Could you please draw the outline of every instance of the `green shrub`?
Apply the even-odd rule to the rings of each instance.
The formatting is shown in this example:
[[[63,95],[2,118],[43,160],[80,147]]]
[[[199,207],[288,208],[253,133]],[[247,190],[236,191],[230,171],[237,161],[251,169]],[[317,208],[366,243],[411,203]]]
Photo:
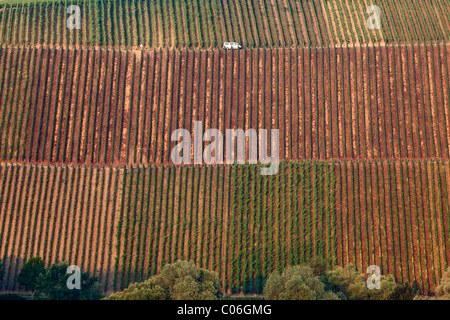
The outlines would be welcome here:
[[[395,287],[395,288],[392,293],[388,296],[388,300],[413,300],[415,293],[413,287],[408,283],[404,283],[406,284],[401,284]]]
[[[354,265],[349,264],[345,267],[339,266],[332,270],[328,270],[328,264],[326,260],[317,257],[308,265],[300,265],[287,268],[281,275],[275,272],[268,277],[264,290],[264,295],[266,299],[275,300],[382,300],[412,300],[416,294],[416,290],[409,283],[401,284],[396,283],[393,275],[385,275],[381,276],[381,289],[377,290],[375,289],[371,290],[367,288],[366,276],[358,271]],[[447,278],[450,279],[450,271]],[[440,291],[437,287],[436,292]]]
[[[391,275],[382,275],[381,278],[380,289],[368,289],[367,286],[365,275],[358,272],[358,271],[353,264],[349,264],[344,268],[339,266],[333,270],[327,272],[325,281],[328,288],[336,293],[340,293],[348,299],[353,300],[412,300],[415,294],[415,291],[410,284],[397,284],[393,276]]]
[[[325,289],[325,284],[314,273],[314,269],[309,266],[300,266],[288,267],[281,275],[275,272],[268,276],[264,289],[264,295],[266,299],[275,300],[340,300],[339,296],[331,291]]]
[[[17,279],[18,283],[23,286],[28,290],[35,291],[37,286],[37,282],[39,275],[45,271],[45,264],[42,258],[38,257],[32,257],[25,263],[20,272]]]
[[[37,297],[38,295],[43,294],[51,300],[98,300],[102,298],[102,290],[97,278],[90,278],[88,273],[81,273],[81,289],[69,289],[67,286],[67,281],[71,274],[67,272],[68,264],[64,262],[54,264],[38,276],[36,290]]]
[[[105,299],[110,300],[215,300],[221,297],[220,284],[217,273],[196,267],[192,261],[188,262],[179,260],[176,263],[167,265],[163,268],[160,274],[152,277],[141,283],[133,283],[122,292],[116,293]]]

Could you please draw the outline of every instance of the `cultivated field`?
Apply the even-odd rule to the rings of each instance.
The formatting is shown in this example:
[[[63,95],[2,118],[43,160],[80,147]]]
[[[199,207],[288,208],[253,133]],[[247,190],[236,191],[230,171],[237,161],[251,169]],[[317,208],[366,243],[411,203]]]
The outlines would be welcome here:
[[[322,256],[329,259],[330,266],[355,264],[363,273],[369,265],[380,265],[382,273],[415,285],[422,293],[432,293],[450,263],[450,3],[446,0],[380,0],[382,29],[370,30],[366,27],[368,0],[196,0],[162,1],[151,0],[39,1],[0,1],[0,259],[5,263],[5,277],[0,291],[21,290],[16,280],[22,264],[34,255],[43,257],[47,265],[63,260],[97,276],[108,293],[158,273],[164,265],[182,258],[219,273],[224,293],[260,293],[269,273]],[[274,176],[260,176],[258,165],[175,166],[170,159],[172,131],[183,127],[193,134],[194,121],[202,121],[203,129],[280,129],[280,171]],[[82,30],[66,29],[67,7],[75,4],[81,7]],[[224,41],[238,41],[244,49],[237,51],[219,50]]]
[[[366,12],[372,2],[367,0],[214,0],[207,1],[201,0],[160,1],[156,0],[78,0],[74,1],[63,0],[59,1],[8,1],[9,4],[0,4],[0,43],[10,45],[28,44],[127,47],[137,47],[141,44],[147,48],[220,48],[225,41],[237,41],[246,48],[277,47],[301,47],[339,45],[354,45],[380,43],[420,43],[448,42],[450,35],[450,3],[445,0],[416,1],[412,0],[380,1],[376,3],[380,8],[383,19],[382,30],[369,30],[366,26],[366,21],[369,16]],[[66,21],[70,14],[66,13],[68,5],[79,5],[84,19],[80,31],[66,29]]]
[[[163,265],[180,259],[193,260],[197,265],[219,272],[225,292],[261,292],[265,277],[271,272],[321,256],[330,258],[330,265],[356,264],[361,269],[373,264],[379,265],[383,273],[391,273],[399,281],[415,283],[422,292],[432,292],[448,264],[450,253],[449,237],[450,169],[448,162],[424,161],[359,161],[303,162],[282,163],[279,174],[266,177],[260,176],[258,166],[127,167],[123,169],[77,166],[4,165],[0,167],[0,195],[3,200],[1,215],[0,241],[4,244],[0,253],[7,265],[3,290],[17,289],[16,277],[24,260],[39,254],[48,263],[66,260],[99,277],[108,291],[124,288],[131,282],[140,281],[160,271]]]
[[[123,171],[109,168],[63,166],[65,167],[24,165],[2,166],[0,168],[1,185],[0,190],[2,202],[0,226],[1,256],[5,264],[5,279],[2,290],[10,290],[17,289],[16,278],[24,262],[34,256],[44,257],[48,265],[56,261],[76,261],[82,269],[99,276],[106,289],[114,283],[115,243],[115,233],[119,218],[120,197],[116,196],[121,192],[123,181]]]
[[[174,129],[185,128],[193,133],[193,121],[203,121],[203,131],[216,127],[224,133],[227,128],[280,129],[280,158],[288,160],[313,159],[450,159],[450,122],[449,91],[450,45],[398,45],[388,46],[346,48],[252,49],[236,52],[212,51],[135,51],[50,49],[37,48],[3,49],[0,53],[0,81],[2,85],[0,119],[2,145],[0,149],[0,159],[9,162],[95,164],[167,164],[171,162],[170,153],[175,143],[169,140]]]

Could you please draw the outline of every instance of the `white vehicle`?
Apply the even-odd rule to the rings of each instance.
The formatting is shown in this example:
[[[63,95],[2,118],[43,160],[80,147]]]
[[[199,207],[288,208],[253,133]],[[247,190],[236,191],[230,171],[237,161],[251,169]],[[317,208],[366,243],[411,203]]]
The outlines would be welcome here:
[[[238,43],[234,42],[226,42],[223,44],[223,48],[225,48],[227,50],[238,50],[242,48]]]

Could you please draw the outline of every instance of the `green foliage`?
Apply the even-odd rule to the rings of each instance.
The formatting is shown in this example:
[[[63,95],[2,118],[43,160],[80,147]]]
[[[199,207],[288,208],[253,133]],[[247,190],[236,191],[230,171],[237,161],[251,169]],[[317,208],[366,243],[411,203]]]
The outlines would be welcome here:
[[[339,292],[350,300],[392,300],[396,299],[405,300],[412,300],[415,293],[410,284],[397,284],[393,276],[391,275],[381,275],[381,289],[368,289],[364,274],[358,272],[353,264],[349,264],[344,268],[340,266],[331,271],[327,272],[325,281],[328,288],[334,292],[339,293]]]
[[[51,300],[97,300],[102,297],[101,288],[96,278],[90,278],[88,273],[81,274],[81,289],[76,289],[70,290],[67,286],[67,279],[72,275],[67,273],[68,263],[56,263],[46,270],[44,260],[39,257],[33,257],[23,266],[18,278],[18,283],[34,293],[36,298],[43,294]]]
[[[17,280],[19,284],[23,286],[28,290],[35,291],[36,289],[39,276],[45,271],[45,264],[42,258],[38,257],[31,257],[28,261],[22,268],[18,276]]]
[[[321,258],[316,258],[308,265],[300,265],[287,268],[281,275],[275,272],[268,277],[264,290],[265,299],[278,300],[343,300],[347,299],[352,300],[412,300],[416,294],[416,290],[408,283],[402,284],[397,284],[392,275],[381,276],[381,289],[368,290],[365,275],[358,272],[354,265],[349,264],[345,267],[338,266],[332,271],[327,270],[327,261]]]
[[[81,7],[82,16],[87,18],[82,22],[82,29],[62,31],[67,15],[65,10],[69,3],[65,0],[0,0],[0,42],[14,45],[26,43],[35,44],[40,41],[52,44],[73,44],[128,47],[137,46],[141,43],[152,48],[164,47],[187,48],[191,47],[214,48],[220,47],[223,41],[239,41],[244,47],[299,46],[321,46],[326,43],[330,44],[359,41],[365,44],[371,38],[379,41],[382,33],[385,42],[400,43],[411,41],[413,37],[422,41],[433,42],[447,41],[449,32],[442,23],[429,23],[426,17],[431,17],[432,21],[445,20],[442,16],[448,16],[448,6],[442,4],[437,0],[430,0],[421,6],[417,4],[399,4],[397,0],[380,4],[382,11],[387,13],[384,17],[382,30],[373,32],[367,29],[365,22],[369,16],[365,11],[364,0],[350,1],[345,5],[338,1],[330,7],[311,1],[290,0],[284,3],[266,0],[226,1],[218,0],[148,1],[84,0],[75,2]],[[337,27],[329,39],[326,31],[322,26],[316,33],[317,24]],[[413,10],[408,10],[410,6],[420,7],[426,14],[422,15],[415,15]],[[404,24],[398,22],[402,20],[411,21],[409,29],[403,30]]]
[[[415,292],[412,286],[408,283],[404,283],[397,286],[395,288],[392,293],[388,296],[388,300],[413,300],[414,296],[415,296]]]
[[[266,299],[275,300],[338,300],[340,299],[338,295],[328,290],[326,290],[325,285],[314,272],[315,270],[309,266],[300,266],[288,267],[281,275],[275,272],[268,276],[264,290],[264,295]]]
[[[231,182],[233,186],[232,194],[232,222],[230,228],[231,240],[230,245],[232,249],[230,254],[232,262],[230,270],[233,283],[232,292],[240,292],[242,286],[245,292],[262,293],[262,283],[269,273],[275,270],[280,271],[285,268],[286,264],[293,265],[311,261],[315,248],[313,244],[313,229],[321,251],[325,251],[325,236],[326,232],[325,217],[327,205],[335,199],[335,188],[325,186],[327,180],[335,180],[331,166],[318,162],[302,161],[294,165],[281,161],[278,174],[273,176],[263,176],[259,174],[260,167],[251,165],[236,165],[232,172]],[[329,261],[316,261],[317,267],[327,271],[332,259],[336,259],[333,252]],[[256,240],[259,236],[261,248],[253,246],[255,235],[257,221],[262,221],[256,234]],[[258,262],[261,249],[267,257],[264,261]],[[252,265],[252,259],[257,260]],[[256,223],[252,218],[257,217]],[[281,230],[277,234],[274,230]],[[251,227],[254,222],[256,227]],[[319,271],[317,275],[324,273]]]
[[[122,292],[114,294],[107,298],[109,300],[167,300],[167,296],[165,290],[160,286],[154,283],[155,282],[151,279],[148,280],[141,283],[134,283],[132,284]]]
[[[313,259],[309,265],[313,270],[315,276],[320,276],[324,275],[327,272],[328,268],[328,264],[326,260],[321,257],[317,257]]]
[[[69,289],[67,286],[67,279],[72,275],[67,272],[68,264],[64,262],[62,263],[56,263],[40,274],[37,280],[36,292],[38,296],[41,294],[45,294],[50,300],[98,300],[102,298],[102,290],[100,285],[95,277],[90,278],[88,273],[81,273],[81,289]]]
[[[188,262],[178,260],[176,263],[167,265],[163,268],[160,274],[152,277],[141,283],[136,283],[132,284],[122,292],[115,293],[107,298],[109,300],[215,300],[221,297],[220,285],[217,273],[196,267],[192,261]]]

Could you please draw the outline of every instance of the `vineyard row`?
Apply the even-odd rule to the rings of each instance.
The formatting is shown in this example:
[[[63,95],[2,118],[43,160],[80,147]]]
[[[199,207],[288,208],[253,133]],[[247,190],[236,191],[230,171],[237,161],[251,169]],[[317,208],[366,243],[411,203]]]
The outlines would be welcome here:
[[[370,30],[367,26],[367,20],[373,13],[366,12],[373,2],[366,0],[180,0],[97,0],[93,1],[75,0],[61,0],[57,1],[24,1],[0,5],[0,44],[14,45],[31,44],[70,45],[121,47],[137,47],[141,44],[147,48],[220,48],[223,42],[237,41],[245,48],[278,47],[303,47],[353,45],[365,45],[373,43],[415,43],[448,42],[450,35],[450,6],[447,0],[429,0],[425,1],[403,0],[379,1],[381,29]],[[67,8],[71,5],[79,5],[81,12],[81,29],[68,29],[66,25],[67,20],[72,13],[67,13]]]
[[[64,260],[100,278],[106,291],[119,290],[136,281],[141,281],[160,271],[163,265],[181,259],[194,261],[198,266],[218,271],[225,292],[261,292],[265,278],[275,270],[282,271],[286,266],[308,262],[319,256],[329,258],[329,266],[353,263],[362,271],[370,265],[379,265],[383,274],[393,274],[398,281],[413,283],[422,292],[432,292],[449,265],[450,253],[449,237],[450,215],[450,168],[448,162],[430,161],[345,161],[331,162],[304,161],[283,163],[277,176],[260,176],[258,166],[250,165],[213,167],[140,166],[121,169],[92,167],[0,165],[0,256],[5,262],[5,276],[1,290],[14,290],[18,288],[16,278],[25,260],[37,255],[43,257],[47,264]]]
[[[450,45],[408,46],[382,46],[363,48],[243,50],[239,52],[205,51],[155,51],[135,52],[108,50],[62,50],[38,48],[0,49],[0,158],[2,162],[97,164],[169,164],[171,151],[176,143],[170,139],[174,129],[185,128],[193,135],[194,121],[202,121],[202,132],[214,127],[224,133],[226,129],[280,129],[280,159],[450,159]]]

